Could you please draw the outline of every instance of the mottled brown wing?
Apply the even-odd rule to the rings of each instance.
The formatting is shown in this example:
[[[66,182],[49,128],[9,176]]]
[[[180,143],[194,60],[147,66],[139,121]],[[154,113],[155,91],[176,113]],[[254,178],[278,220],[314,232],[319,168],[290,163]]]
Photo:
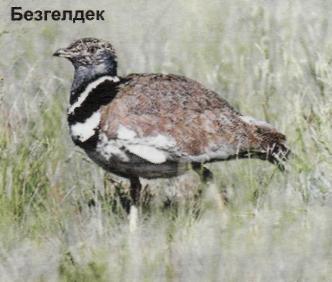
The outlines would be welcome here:
[[[101,128],[110,139],[117,139],[119,127],[122,126],[135,132],[139,138],[145,138],[161,135],[170,137],[177,144],[167,149],[173,157],[196,156],[219,150],[225,150],[225,155],[239,151],[239,147],[248,147],[250,142],[254,142],[253,127],[242,121],[237,112],[224,100],[215,93],[205,88],[197,82],[181,76],[154,74],[134,74],[125,78],[128,82],[121,86],[117,95],[110,105],[103,107]]]

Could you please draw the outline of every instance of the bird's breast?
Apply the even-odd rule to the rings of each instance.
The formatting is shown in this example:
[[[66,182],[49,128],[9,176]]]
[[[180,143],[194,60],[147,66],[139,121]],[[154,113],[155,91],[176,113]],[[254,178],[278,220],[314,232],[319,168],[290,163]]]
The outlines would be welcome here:
[[[101,122],[101,114],[100,109],[101,107],[110,103],[116,95],[117,91],[117,85],[119,81],[119,77],[107,76],[103,76],[87,83],[81,87],[77,88],[79,90],[73,91],[72,95],[74,96],[68,109],[68,122],[71,136],[75,144],[83,148],[85,148],[97,145],[99,126]]]

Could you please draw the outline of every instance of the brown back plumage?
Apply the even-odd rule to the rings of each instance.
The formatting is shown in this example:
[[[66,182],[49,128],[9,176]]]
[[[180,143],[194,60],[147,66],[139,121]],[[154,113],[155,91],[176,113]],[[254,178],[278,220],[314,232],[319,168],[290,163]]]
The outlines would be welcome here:
[[[248,157],[248,152],[252,152],[253,157],[265,158],[273,162],[275,153],[284,146],[285,136],[267,124],[263,126],[255,123],[246,121],[243,116],[236,111],[224,100],[214,92],[207,89],[199,83],[183,76],[156,74],[133,74],[122,79],[128,82],[121,84],[116,99],[102,109],[102,119],[101,129],[110,138],[117,138],[117,131],[120,125],[136,131],[141,138],[163,134],[170,136],[176,141],[176,146],[169,149],[174,159],[179,159],[188,156],[199,156],[218,149],[224,147],[226,151],[231,151],[235,153],[227,158]]]

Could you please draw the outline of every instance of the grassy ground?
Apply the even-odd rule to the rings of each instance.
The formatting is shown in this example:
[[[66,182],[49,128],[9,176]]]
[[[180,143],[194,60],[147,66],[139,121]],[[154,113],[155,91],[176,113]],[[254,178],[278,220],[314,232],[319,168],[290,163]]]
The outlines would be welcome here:
[[[16,1],[1,2],[0,40],[0,281],[330,281],[332,273],[332,97],[332,35],[332,4],[327,1],[265,1],[261,0],[159,1],[146,0],[130,1],[57,1]],[[288,145],[299,156],[289,162],[288,172],[283,174],[271,165],[260,161],[236,161],[210,166],[217,176],[214,184],[206,187],[200,204],[194,197],[198,178],[190,173],[180,179],[150,181],[147,186],[153,196],[150,210],[141,215],[138,228],[135,232],[129,232],[128,219],[116,203],[118,199],[114,194],[117,189],[127,190],[127,181],[112,176],[114,183],[108,181],[109,176],[86,158],[82,151],[74,147],[69,138],[65,115],[72,72],[70,64],[51,57],[53,51],[82,36],[94,36],[111,40],[118,51],[121,75],[132,72],[167,72],[183,74],[199,81],[218,92],[243,113],[271,122],[288,136]],[[106,9],[106,21],[81,24],[58,22],[9,22],[10,7],[16,5],[34,9]],[[225,208],[220,199],[220,191],[228,190],[230,204]],[[171,208],[163,209],[162,202],[172,202]]]

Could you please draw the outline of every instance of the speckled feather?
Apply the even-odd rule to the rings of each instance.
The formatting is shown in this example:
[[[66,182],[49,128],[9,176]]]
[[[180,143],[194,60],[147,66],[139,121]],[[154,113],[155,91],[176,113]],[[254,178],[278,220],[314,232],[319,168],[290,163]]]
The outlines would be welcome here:
[[[207,89],[199,83],[183,76],[156,74],[132,74],[124,78],[126,82],[119,86],[118,93],[112,103],[101,108],[101,121],[100,130],[105,133],[111,139],[116,139],[118,127],[122,125],[132,130],[141,138],[161,134],[172,137],[176,142],[176,146],[169,149],[173,159],[178,159],[184,157],[202,155],[209,151],[214,151],[223,146],[228,145],[236,152],[257,151],[261,152],[265,151],[275,143],[282,143],[286,137],[271,127],[258,126],[252,123],[248,123],[243,120],[240,114],[214,92]]]

